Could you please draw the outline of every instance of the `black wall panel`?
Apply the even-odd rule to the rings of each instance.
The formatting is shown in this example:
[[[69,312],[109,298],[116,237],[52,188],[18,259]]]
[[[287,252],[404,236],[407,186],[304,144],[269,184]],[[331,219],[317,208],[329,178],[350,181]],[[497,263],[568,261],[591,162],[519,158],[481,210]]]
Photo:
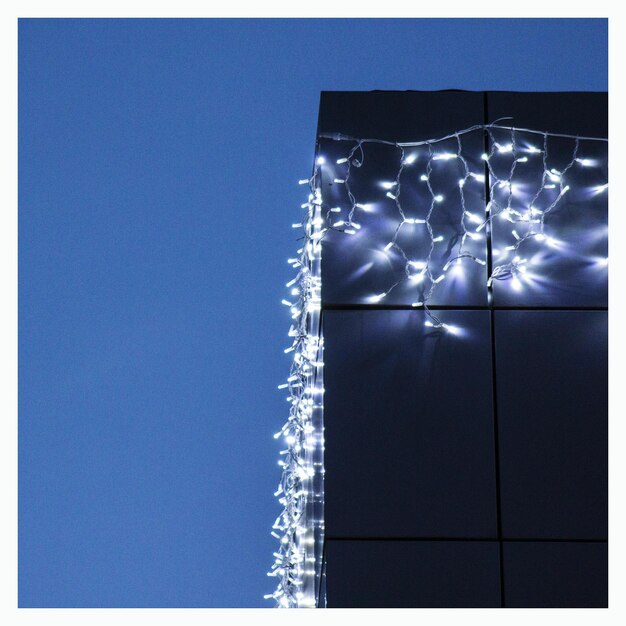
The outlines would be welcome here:
[[[331,607],[397,608],[498,607],[500,602],[498,543],[487,541],[482,542],[446,541],[345,541],[329,540],[326,545],[327,562],[329,566],[327,577],[328,603]]]
[[[555,241],[548,249],[534,240],[525,243],[523,255],[529,259],[529,278],[520,290],[513,289],[511,281],[494,281],[494,305],[575,307],[608,306],[607,266],[602,262],[607,256],[608,194],[597,189],[608,180],[606,143],[583,140],[579,142],[577,158],[591,161],[594,165],[588,166],[575,161],[570,171],[576,181],[575,187],[562,198],[547,220],[545,233]],[[508,116],[500,123],[563,134],[607,138],[608,102],[606,93],[524,93],[489,92],[486,99],[486,115],[489,122]],[[551,136],[547,142],[547,168],[562,171],[573,158],[575,139]],[[531,155],[527,163],[518,163],[513,181],[527,190],[528,201],[539,187],[544,161]],[[514,243],[509,222],[497,219],[493,221],[492,237],[495,265],[500,261],[497,252]],[[543,136],[522,132],[518,137],[520,154],[529,156],[524,150],[529,145],[543,149]],[[494,138],[504,143],[510,140],[510,131],[498,130],[493,132]],[[551,194],[544,193],[537,208],[545,208],[556,195],[556,190]],[[511,160],[502,159],[502,166],[509,170]]]
[[[534,607],[557,608],[561,607],[582,608],[599,608],[606,607],[608,603],[608,575],[608,552],[606,543],[584,542],[505,542],[503,554],[504,564],[504,583],[506,602],[508,607]]]
[[[495,470],[493,436],[489,314],[485,311],[448,312],[447,321],[465,329],[462,337],[434,332],[424,325],[424,311],[324,311],[323,321],[325,337],[325,397],[333,399],[325,406],[326,470],[328,478],[325,492],[327,537],[496,537]]]
[[[369,245],[363,246],[359,240],[335,231],[328,232],[323,243],[323,299],[325,303],[339,305],[367,303],[368,296],[385,291],[404,271],[403,258],[393,251],[382,253],[398,224],[398,214],[395,202],[388,198],[381,182],[394,181],[401,158],[396,147],[367,143],[359,157],[363,166],[351,169],[350,182],[355,199],[367,198],[368,211],[358,211],[356,216]],[[481,122],[484,114],[484,101],[482,93],[460,92],[322,92],[319,125],[319,134],[340,132],[348,136],[396,141],[415,141],[444,136]],[[461,233],[459,222],[463,212],[456,192],[462,172],[460,163],[454,167],[443,161],[432,172],[433,189],[446,192],[432,219],[433,229],[445,239],[438,245],[433,257],[434,266],[440,269],[453,256]],[[487,305],[486,267],[467,263],[462,281],[452,279],[443,283],[433,296],[431,303],[465,306]],[[319,147],[326,161],[322,169],[322,190],[325,201],[343,210],[342,218],[350,206],[344,184],[334,182],[344,177],[345,165],[336,163],[355,143],[337,142],[321,138]],[[423,147],[406,149],[417,160],[404,170],[401,180],[403,204],[409,217],[424,219],[430,200],[428,188],[419,178],[425,171],[428,149]],[[425,258],[430,243],[424,225],[404,225],[398,240],[414,258]],[[484,144],[482,132],[463,135],[463,145],[470,170],[481,173],[484,165],[480,158]],[[484,212],[485,187],[483,183],[471,180],[464,189],[467,211]],[[386,304],[409,305],[418,299],[415,287],[405,282],[393,290],[385,299]],[[465,247],[481,258],[486,258],[485,239],[478,242],[468,241]],[[437,146],[443,152],[457,152],[457,141],[453,138]]]
[[[326,602],[329,607],[596,607],[607,606],[607,269],[607,193],[572,191],[545,224],[562,238],[551,253],[526,247],[530,268],[522,289],[511,289],[511,281],[496,281],[490,294],[485,286],[486,268],[473,267],[462,283],[451,281],[431,303],[434,313],[459,332],[452,334],[426,327],[424,310],[409,307],[416,294],[398,289],[376,305],[367,296],[382,292],[397,269],[392,256],[379,254],[393,227],[394,211],[379,184],[395,172],[389,165],[396,157],[393,146],[372,152],[353,183],[364,197],[375,198],[369,212],[360,216],[368,244],[340,233],[330,233],[323,241],[322,323],[325,340],[325,573]],[[346,206],[341,186],[334,182],[344,147],[322,135],[332,133],[397,141],[432,138],[509,115],[514,126],[560,133],[606,137],[606,94],[558,94],[445,92],[326,92],[321,95],[319,153],[328,156],[322,178],[324,198],[336,206]],[[575,166],[576,179],[587,191],[607,180],[605,144],[581,141],[579,156],[594,160],[594,167]],[[499,263],[498,251],[510,244],[511,224],[494,222],[491,239],[477,244],[477,256],[493,252],[493,267]],[[572,157],[572,140],[558,137],[549,141],[551,168]],[[449,241],[454,241],[455,206],[444,203],[440,227]],[[530,158],[518,172],[529,189],[536,183]],[[479,132],[467,146],[478,154],[493,140]],[[484,186],[469,190],[469,201],[479,207],[487,202]],[[408,206],[418,212],[425,202],[417,188]],[[408,174],[418,177],[424,162],[420,152]],[[541,135],[520,135],[523,145],[535,145]],[[420,255],[418,230],[406,233]]]
[[[502,524],[505,537],[577,539],[607,539],[607,388],[608,382],[607,313],[602,311],[539,311],[495,311],[495,323],[502,511]]]

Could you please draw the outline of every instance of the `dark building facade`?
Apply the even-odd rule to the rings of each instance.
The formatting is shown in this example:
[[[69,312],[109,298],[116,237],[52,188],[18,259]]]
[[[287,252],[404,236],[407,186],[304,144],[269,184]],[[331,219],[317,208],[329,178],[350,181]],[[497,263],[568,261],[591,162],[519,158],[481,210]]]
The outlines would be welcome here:
[[[330,607],[605,607],[607,598],[607,305],[607,144],[593,138],[607,138],[607,97],[605,93],[326,92],[321,95],[317,153],[325,158],[320,175],[323,199],[347,214],[356,196],[374,200],[362,213],[359,233],[329,231],[322,244],[322,325],[324,338],[325,506],[324,574],[321,604]],[[484,232],[472,230],[471,253],[484,262],[470,262],[456,279],[443,281],[424,307],[414,303],[425,295],[406,281],[386,292],[403,270],[393,246],[384,246],[398,231],[394,191],[397,163],[394,142],[417,142],[451,135],[445,150],[465,155],[468,171],[465,200],[468,210],[482,216],[500,187],[516,185],[532,214],[536,181],[531,157],[540,153],[540,172],[574,182],[544,222],[551,246],[525,242],[529,273],[516,275],[527,260],[514,256],[513,274],[487,284],[487,279],[519,238],[514,220],[493,220]],[[428,223],[441,239],[429,258],[445,267],[459,243],[458,198],[435,196],[440,204]],[[550,136],[521,132],[513,137],[515,175],[502,174],[507,183],[492,187],[494,173],[480,154],[511,151],[507,131],[454,133],[505,118],[499,125],[550,132]],[[402,175],[404,207],[423,217],[420,182],[432,145],[421,145]],[[414,230],[412,218],[402,223],[403,255],[415,242],[415,259],[432,243]],[[378,139],[392,144],[368,144],[352,154],[351,200],[345,191],[345,155],[357,144],[346,137]],[[426,172],[443,189],[458,185],[441,170]],[[449,330],[432,326],[430,314],[443,321]],[[559,187],[546,178],[544,193]]]

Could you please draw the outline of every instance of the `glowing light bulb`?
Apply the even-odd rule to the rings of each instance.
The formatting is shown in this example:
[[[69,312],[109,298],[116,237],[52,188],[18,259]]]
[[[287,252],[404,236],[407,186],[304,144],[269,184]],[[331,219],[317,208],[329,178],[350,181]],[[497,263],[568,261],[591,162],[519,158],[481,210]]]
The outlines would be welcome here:
[[[406,165],[410,165],[414,163],[416,161],[417,157],[417,153],[414,153],[409,155],[405,158],[404,162]]]
[[[475,214],[468,211],[463,212],[467,218],[471,221],[475,223],[479,224],[483,221],[481,217]]]
[[[324,165],[326,161],[324,157],[323,156],[319,156],[316,161],[317,165]]]
[[[437,194],[439,195],[434,196],[434,200],[439,203],[441,203],[444,199],[443,195]]]
[[[561,178],[561,174],[557,170],[553,169],[549,171],[548,170],[547,174],[551,181],[555,182],[559,182]]]
[[[376,303],[382,300],[386,295],[386,293],[379,293],[381,294],[377,294],[370,296],[368,300],[373,303]]]

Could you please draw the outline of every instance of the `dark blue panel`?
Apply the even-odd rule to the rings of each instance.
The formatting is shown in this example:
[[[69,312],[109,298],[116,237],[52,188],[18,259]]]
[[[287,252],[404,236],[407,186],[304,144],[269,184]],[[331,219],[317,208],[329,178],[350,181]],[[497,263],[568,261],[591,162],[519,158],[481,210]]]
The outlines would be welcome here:
[[[536,129],[553,133],[574,134],[583,136],[608,137],[608,92],[508,92],[487,92],[487,117],[489,122],[494,122],[500,118],[507,117],[513,118],[499,122],[519,127]]]
[[[544,238],[532,237],[521,244],[515,253],[506,248],[516,244],[514,229],[520,238],[530,232],[540,232],[540,225],[523,222],[512,223],[500,216],[493,219],[492,239],[494,267],[509,262],[515,255],[527,260],[525,273],[519,275],[520,280],[494,281],[494,301],[495,305],[552,306],[606,306],[608,302],[608,276],[606,263],[608,252],[608,192],[603,187],[608,181],[607,142],[581,140],[575,155],[576,143],[572,138],[550,137],[544,147],[544,136],[528,133],[515,133],[515,153],[500,154],[497,150],[491,160],[493,171],[499,179],[508,179],[514,159],[521,157],[527,161],[517,163],[511,180],[514,186],[512,208],[525,213],[531,206],[544,212],[556,201],[560,190],[557,180],[545,180],[555,188],[544,188],[539,195],[544,169],[563,172],[563,185],[570,189],[545,216]],[[488,94],[488,116],[493,120],[505,116],[513,116],[513,120],[504,120],[500,123],[560,133],[599,137],[607,137],[607,93],[544,93],[510,94]],[[492,197],[501,208],[508,204],[509,188],[496,186]],[[501,145],[511,142],[511,131],[495,130],[492,138]],[[529,152],[529,149],[545,150],[546,156],[541,152]],[[499,211],[493,207],[493,215]]]
[[[339,133],[360,138],[374,138],[397,142],[406,142],[436,138],[483,122],[483,92],[449,90],[445,91],[325,91],[321,93],[318,133]]]
[[[457,336],[425,327],[423,311],[368,310],[364,311],[324,311],[323,323],[325,339],[326,519],[328,536],[352,537],[467,537],[496,537],[496,516],[489,317],[488,311],[441,311],[442,320],[459,328]]]
[[[361,608],[500,607],[500,593],[498,547],[497,542],[402,541],[326,541],[327,594],[328,608]]]
[[[539,542],[505,542],[503,548],[505,600],[507,607],[528,608],[603,608],[608,606],[608,558],[607,543]]]
[[[607,538],[607,313],[595,311],[496,311],[495,329],[503,532],[507,538]]]
[[[418,284],[406,281],[405,268],[406,260],[396,248],[384,251],[402,220],[395,200],[388,197],[384,184],[395,181],[402,158],[401,149],[396,146],[366,143],[353,155],[359,164],[351,166],[348,179],[354,201],[367,208],[357,208],[353,218],[361,227],[354,235],[330,231],[323,241],[323,299],[326,304],[367,303],[372,295],[384,293],[401,278],[405,280],[386,296],[384,304],[408,304],[424,300],[424,291],[431,287],[428,280]],[[322,95],[320,111],[320,133],[337,132],[359,138],[411,141],[438,138],[483,122],[483,97],[481,93],[461,92],[327,92]],[[434,236],[444,238],[435,244],[430,265],[434,279],[441,275],[446,262],[458,256],[464,216],[459,179],[464,178],[465,168],[459,159],[433,161],[430,179],[433,194],[420,177],[425,174],[429,155],[429,146],[405,148],[405,157],[410,155],[415,160],[403,168],[399,200],[406,218],[423,220],[427,217],[434,195],[442,195],[430,218]],[[323,139],[320,144],[320,153],[325,159],[322,169],[322,194],[326,206],[340,208],[342,212],[330,214],[332,225],[346,221],[352,202],[345,184],[336,182],[347,178],[347,165],[336,161],[346,158],[355,146],[354,142]],[[443,283],[438,284],[430,300],[431,304],[466,305],[483,305],[487,304],[486,267],[466,259]],[[403,223],[397,241],[410,260],[423,261],[429,254],[430,240],[426,224]],[[483,133],[479,130],[461,137],[462,153],[471,172],[482,175],[485,166],[479,157],[483,151]],[[484,215],[484,183],[469,177],[462,190],[466,211]],[[483,232],[465,240],[464,249],[482,260],[486,259],[486,240]],[[458,153],[457,139],[432,144],[432,153]]]

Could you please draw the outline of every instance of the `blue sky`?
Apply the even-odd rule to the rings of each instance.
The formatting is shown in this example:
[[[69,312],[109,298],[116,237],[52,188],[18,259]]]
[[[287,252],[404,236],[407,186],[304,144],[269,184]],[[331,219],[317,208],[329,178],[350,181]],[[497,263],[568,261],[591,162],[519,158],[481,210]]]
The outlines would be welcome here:
[[[279,508],[272,495],[279,477],[276,442],[271,438],[286,416],[285,398],[276,390],[290,363],[282,352],[290,320],[280,303],[290,272],[285,260],[297,247],[290,224],[298,219],[302,193],[296,182],[311,171],[320,90],[445,89],[548,91],[607,89],[607,20],[20,20],[19,29],[19,606],[76,607],[267,607],[261,596],[273,589],[266,575],[275,543],[268,533]]]

